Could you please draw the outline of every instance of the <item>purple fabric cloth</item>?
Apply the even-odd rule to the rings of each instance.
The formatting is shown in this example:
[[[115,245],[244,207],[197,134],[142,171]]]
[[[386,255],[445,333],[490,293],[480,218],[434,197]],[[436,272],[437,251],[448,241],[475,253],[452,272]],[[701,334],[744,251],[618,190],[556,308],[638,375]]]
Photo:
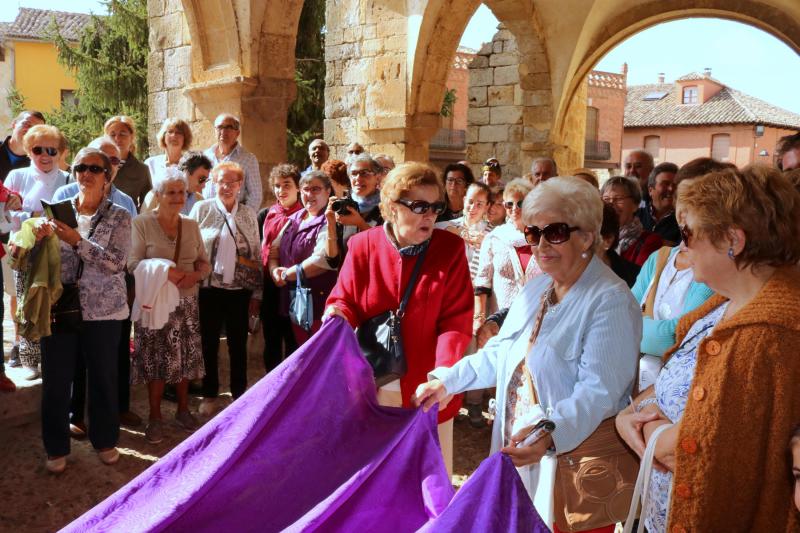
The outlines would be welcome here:
[[[493,532],[502,533],[509,532],[550,533],[550,530],[536,511],[524,486],[510,458],[498,452],[482,462],[479,467],[460,490],[444,512],[421,529],[421,533],[461,533],[468,531],[487,533]]]
[[[353,331],[343,320],[337,319],[327,322],[315,337],[205,426],[125,486],[66,527],[64,531],[238,531],[416,531],[445,509],[453,494],[438,444],[435,412],[378,407],[371,370],[359,350]]]

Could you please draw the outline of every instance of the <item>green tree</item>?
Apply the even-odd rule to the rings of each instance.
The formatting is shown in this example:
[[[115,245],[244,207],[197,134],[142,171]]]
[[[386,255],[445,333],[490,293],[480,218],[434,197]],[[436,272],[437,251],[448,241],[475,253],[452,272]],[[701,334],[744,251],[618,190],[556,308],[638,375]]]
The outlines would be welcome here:
[[[105,120],[114,115],[130,115],[137,123],[137,148],[140,153],[147,153],[147,105],[147,57],[149,51],[146,0],[106,0],[107,16],[92,16],[91,20],[82,33],[78,43],[72,43],[63,38],[54,19],[46,35],[53,40],[58,50],[59,62],[74,72],[77,80],[77,88],[74,102],[65,102],[61,108],[46,114],[47,121],[59,127],[68,140],[69,148],[73,154],[101,133]]]
[[[303,168],[308,165],[307,146],[312,138],[323,135],[325,74],[326,68],[324,57],[325,41],[324,29],[325,17],[325,0],[308,0],[304,2],[299,22],[295,53],[296,60],[295,77],[297,88],[297,98],[290,108],[287,119],[287,150],[288,160]]]

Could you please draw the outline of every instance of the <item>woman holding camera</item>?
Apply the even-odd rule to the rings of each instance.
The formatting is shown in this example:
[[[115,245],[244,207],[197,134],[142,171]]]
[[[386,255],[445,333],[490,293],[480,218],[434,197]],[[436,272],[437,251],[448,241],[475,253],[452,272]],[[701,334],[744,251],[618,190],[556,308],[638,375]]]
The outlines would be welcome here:
[[[418,261],[423,261],[406,307],[401,334],[408,369],[405,376],[378,389],[378,398],[381,404],[410,407],[412,394],[417,385],[426,381],[428,372],[437,366],[450,366],[461,357],[471,338],[470,317],[472,311],[471,282],[462,239],[448,231],[434,229],[435,217],[445,210],[444,189],[435,172],[428,166],[417,163],[405,163],[392,170],[382,184],[380,209],[387,222],[354,237],[337,282],[329,299],[326,315],[337,315],[346,319],[354,329],[386,311],[396,310]],[[452,468],[452,419],[458,411],[461,401],[454,401],[439,413],[439,428],[440,442],[449,472]]]
[[[326,242],[328,238],[326,215],[332,186],[328,177],[321,171],[310,171],[299,180],[301,199],[304,209],[290,216],[287,223],[270,247],[269,272],[276,286],[281,287],[280,302],[280,315],[289,316],[290,293],[297,281],[299,271],[303,270],[301,283],[312,290],[313,323],[309,331],[292,322],[292,327],[297,344],[301,345],[320,328],[323,309],[326,300],[336,282],[337,275],[326,259]]]
[[[131,217],[127,211],[105,199],[105,187],[111,177],[111,162],[101,151],[93,148],[84,148],[77,153],[72,168],[81,190],[72,201],[78,228],[73,228],[63,222],[42,220],[33,227],[38,248],[28,254],[33,259],[16,264],[27,267],[28,276],[42,269],[36,267],[36,257],[53,251],[51,241],[42,244],[43,239],[54,234],[58,239],[54,251],[60,255],[60,280],[63,287],[62,298],[77,293],[77,310],[81,311],[78,321],[63,321],[58,317],[75,315],[54,313],[55,320],[51,334],[41,338],[42,366],[42,435],[48,458],[46,464],[47,471],[60,474],[66,467],[66,458],[70,452],[69,413],[71,388],[78,358],[83,356],[88,370],[89,404],[89,438],[104,464],[115,464],[120,457],[116,447],[119,434],[117,367],[117,349],[122,322],[129,314],[124,274],[127,255],[131,240]]]

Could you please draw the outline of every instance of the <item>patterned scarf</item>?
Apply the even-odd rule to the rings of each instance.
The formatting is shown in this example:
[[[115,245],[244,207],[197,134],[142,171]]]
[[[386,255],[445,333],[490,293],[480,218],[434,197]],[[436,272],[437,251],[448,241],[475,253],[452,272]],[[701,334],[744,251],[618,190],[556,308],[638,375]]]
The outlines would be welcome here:
[[[427,248],[431,240],[429,239],[419,244],[402,247],[401,248],[394,235],[394,232],[390,223],[389,222],[385,222],[383,227],[386,235],[390,242],[398,251],[402,256],[415,256],[420,254],[423,250]]]
[[[632,245],[639,239],[644,229],[642,224],[638,217],[634,217],[632,221],[621,228],[619,234],[619,243],[616,249],[616,252],[621,255]]]
[[[352,200],[358,204],[359,213],[363,215],[370,213],[380,202],[380,191],[377,190],[372,194],[362,198],[352,192],[351,196]]]

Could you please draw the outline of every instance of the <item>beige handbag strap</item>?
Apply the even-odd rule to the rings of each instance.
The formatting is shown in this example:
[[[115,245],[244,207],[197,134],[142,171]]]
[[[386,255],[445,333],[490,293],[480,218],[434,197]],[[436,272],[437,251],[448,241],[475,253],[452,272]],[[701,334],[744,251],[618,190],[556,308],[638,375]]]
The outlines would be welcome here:
[[[539,309],[536,317],[531,335],[527,346],[526,355],[530,352],[538,337],[546,310],[548,297],[552,288],[552,286],[544,292],[541,298]],[[535,404],[539,404],[538,395],[535,388],[533,378],[525,358],[523,358],[522,366],[526,378],[527,378],[531,394]]]
[[[643,315],[650,318],[653,318],[653,309],[658,285],[659,281],[668,261],[672,248],[666,246],[659,249],[657,253],[656,264],[654,276],[645,302],[642,306]]]

